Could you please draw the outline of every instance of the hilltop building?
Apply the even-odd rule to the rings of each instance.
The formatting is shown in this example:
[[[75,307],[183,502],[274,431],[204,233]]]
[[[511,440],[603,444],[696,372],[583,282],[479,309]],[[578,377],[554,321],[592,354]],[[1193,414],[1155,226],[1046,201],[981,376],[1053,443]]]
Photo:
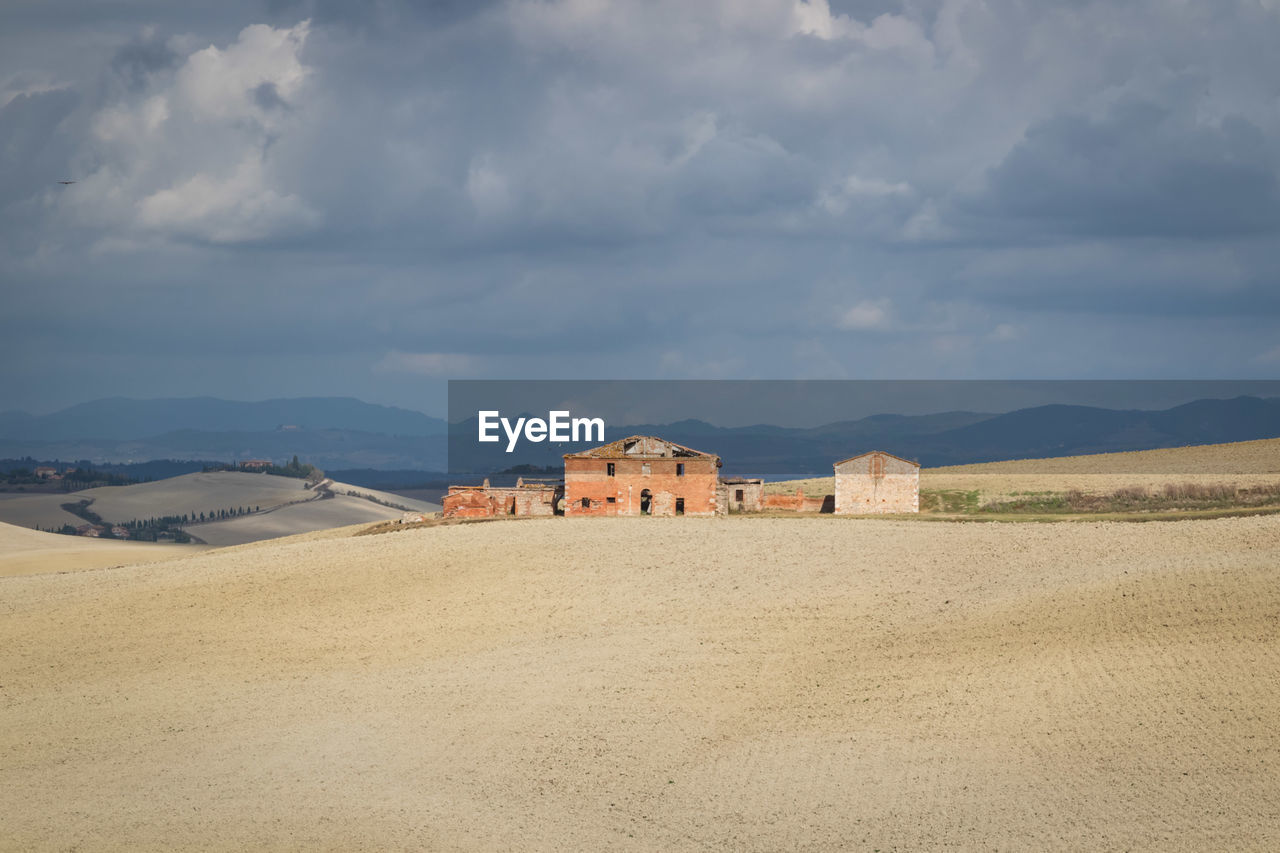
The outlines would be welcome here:
[[[882,451],[871,451],[834,463],[835,487],[834,514],[874,514],[919,512],[919,484],[920,464]]]
[[[652,436],[632,436],[593,449],[565,455],[565,514],[571,516],[708,516],[726,513],[727,507],[719,498],[720,485],[718,475],[722,460],[716,455],[695,450]]]

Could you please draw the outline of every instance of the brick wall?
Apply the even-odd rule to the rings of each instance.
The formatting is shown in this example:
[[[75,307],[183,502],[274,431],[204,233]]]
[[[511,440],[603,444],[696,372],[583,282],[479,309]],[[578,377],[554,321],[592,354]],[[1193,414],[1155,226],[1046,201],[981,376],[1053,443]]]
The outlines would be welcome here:
[[[650,515],[676,515],[676,499],[683,499],[684,515],[709,516],[717,513],[718,468],[713,457],[687,457],[644,459],[624,458],[613,459],[569,457],[565,461],[565,488],[566,516],[637,516],[642,514],[643,493],[647,490],[650,496]],[[677,474],[677,465],[684,465],[684,475]],[[614,465],[614,475],[607,474],[609,464]]]
[[[450,492],[442,499],[442,517],[449,518],[453,517],[464,518],[491,517],[496,514],[496,507],[484,489],[480,487],[450,487]]]
[[[442,503],[442,516],[465,518],[488,517],[503,515],[530,516],[549,516],[554,514],[556,501],[559,496],[559,489],[552,486],[489,487],[483,486],[451,486]]]
[[[833,511],[833,496],[829,495],[816,496],[806,496],[802,489],[798,489],[793,495],[774,494],[762,495],[762,509],[770,510],[817,513],[829,513]]]

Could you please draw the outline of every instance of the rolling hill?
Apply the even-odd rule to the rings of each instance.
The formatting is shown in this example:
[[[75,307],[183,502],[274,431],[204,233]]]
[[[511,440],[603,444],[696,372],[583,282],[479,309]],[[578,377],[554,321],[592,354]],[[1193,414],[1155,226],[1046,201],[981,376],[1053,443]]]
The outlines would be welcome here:
[[[53,534],[0,522],[0,578],[39,574],[52,574],[181,560],[207,549],[203,546],[102,540]]]
[[[725,519],[518,520],[421,528],[383,536],[298,538],[198,553],[179,562],[0,580],[0,804],[6,844],[16,849],[113,848],[547,850],[1275,849],[1280,843],[1280,639],[1279,517],[1143,524],[983,525],[741,517]]]
[[[107,522],[119,524],[153,517],[215,515],[221,510],[249,509],[249,514],[215,522],[182,524],[182,528],[201,540],[220,545],[237,544],[356,523],[400,517],[405,511],[435,512],[440,506],[342,483],[327,482],[317,489],[309,489],[301,479],[241,472],[214,472],[190,474],[158,481],[127,486],[102,487],[64,494],[44,495],[0,494],[0,521],[27,527],[60,528],[65,524],[82,525],[85,519],[63,508],[63,504],[90,501],[87,508]]]

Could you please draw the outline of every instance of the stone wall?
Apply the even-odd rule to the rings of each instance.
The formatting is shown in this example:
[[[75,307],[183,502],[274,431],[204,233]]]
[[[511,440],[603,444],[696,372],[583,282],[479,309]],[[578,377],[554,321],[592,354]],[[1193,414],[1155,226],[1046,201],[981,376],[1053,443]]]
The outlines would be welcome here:
[[[721,484],[723,488],[722,501],[725,505],[727,512],[737,513],[742,512],[759,512],[763,507],[763,481],[759,479],[736,478],[721,479]]]
[[[874,514],[919,512],[919,465],[884,452],[871,452],[835,464],[835,514]]]

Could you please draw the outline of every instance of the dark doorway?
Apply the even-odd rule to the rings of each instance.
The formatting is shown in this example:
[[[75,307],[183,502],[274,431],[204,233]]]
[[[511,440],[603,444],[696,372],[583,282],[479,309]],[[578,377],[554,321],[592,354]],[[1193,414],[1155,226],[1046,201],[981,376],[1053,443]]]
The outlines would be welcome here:
[[[685,510],[684,499],[682,498],[676,498],[675,503],[675,514],[678,516],[684,515]]]
[[[640,511],[642,515],[649,515],[651,508],[651,495],[650,490],[646,489],[641,491],[640,506]]]

